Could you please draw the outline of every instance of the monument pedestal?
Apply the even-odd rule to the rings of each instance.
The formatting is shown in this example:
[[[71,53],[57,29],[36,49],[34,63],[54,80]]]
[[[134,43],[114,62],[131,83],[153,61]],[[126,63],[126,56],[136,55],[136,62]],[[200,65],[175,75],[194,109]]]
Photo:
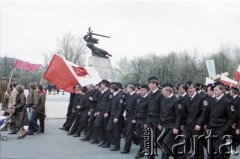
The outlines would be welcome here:
[[[88,61],[88,65],[89,67],[93,67],[97,70],[99,74],[102,79],[106,79],[108,80],[115,81],[115,75],[113,71],[111,62],[109,58],[104,58],[96,56],[93,56],[89,57]]]

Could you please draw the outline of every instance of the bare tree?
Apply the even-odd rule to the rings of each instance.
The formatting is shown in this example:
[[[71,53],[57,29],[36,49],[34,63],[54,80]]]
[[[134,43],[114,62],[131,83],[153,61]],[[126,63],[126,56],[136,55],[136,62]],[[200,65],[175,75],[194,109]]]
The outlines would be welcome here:
[[[57,52],[58,54],[63,56],[68,60],[78,65],[83,66],[85,65],[87,50],[87,49],[84,42],[83,42],[82,38],[75,38],[70,32],[66,34],[60,39],[58,39],[58,48]]]

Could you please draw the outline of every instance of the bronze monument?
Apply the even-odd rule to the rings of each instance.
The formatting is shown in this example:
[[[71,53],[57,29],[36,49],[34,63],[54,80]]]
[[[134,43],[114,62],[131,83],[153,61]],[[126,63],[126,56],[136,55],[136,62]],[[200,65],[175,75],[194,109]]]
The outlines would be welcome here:
[[[89,27],[87,35],[86,35],[83,37],[86,42],[87,42],[86,46],[92,51],[92,55],[95,56],[106,58],[108,58],[112,56],[111,54],[110,54],[106,51],[102,49],[95,46],[94,45],[94,44],[98,44],[99,39],[93,38],[93,35],[103,37],[109,38],[111,37],[99,34],[93,33],[93,30],[92,32],[91,27]]]

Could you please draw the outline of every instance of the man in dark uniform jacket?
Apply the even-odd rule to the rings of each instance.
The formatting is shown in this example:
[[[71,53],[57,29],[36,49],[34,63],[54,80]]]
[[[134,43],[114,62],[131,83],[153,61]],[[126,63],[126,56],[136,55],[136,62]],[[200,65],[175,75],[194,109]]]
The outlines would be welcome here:
[[[128,84],[126,89],[128,93],[126,96],[125,108],[126,112],[126,136],[125,145],[123,151],[121,152],[122,154],[129,153],[131,147],[132,141],[135,141],[136,143],[136,137],[134,133],[136,124],[136,107],[137,101],[139,97],[139,96],[135,91],[135,86],[132,84]]]
[[[193,138],[194,135],[198,135],[199,136],[204,134],[204,126],[206,118],[208,114],[209,106],[208,108],[208,103],[205,99],[205,97],[198,93],[197,94],[196,88],[196,84],[194,83],[188,83],[188,97],[184,106],[183,104],[183,123],[185,124],[183,132],[187,140],[187,147],[189,148],[190,139]],[[205,158],[204,157],[204,151],[203,149],[204,141],[200,140],[198,146],[198,150],[196,150],[196,154],[193,155],[195,155],[194,158],[201,159]]]
[[[231,99],[230,91],[230,87],[228,85],[224,85],[225,91],[224,93],[227,98],[230,99]]]
[[[122,97],[122,92],[120,92],[119,87],[115,84],[111,84],[110,89],[110,90],[113,95],[107,111],[104,115],[104,117],[106,117],[110,116],[107,128],[108,136],[110,140],[111,144],[111,146],[110,150],[112,151],[116,151],[120,149],[120,144],[122,128],[122,124],[124,108],[124,101]]]
[[[186,104],[186,101],[188,97],[187,91],[187,87],[186,84],[180,83],[180,85],[179,83],[177,87],[178,91],[178,93],[179,97],[178,95],[179,104],[183,105],[182,106]],[[181,121],[180,130],[181,132],[183,129],[183,121]],[[181,116],[183,116],[183,113],[181,108]]]
[[[86,137],[80,140],[85,141],[89,141],[92,136],[93,132],[93,127],[95,119],[95,116],[94,115],[96,111],[98,97],[100,92],[99,91],[98,89],[93,86],[95,85],[89,85],[89,94],[88,101],[90,106],[90,110],[88,112],[89,119],[87,129],[85,136]]]
[[[158,128],[161,132],[164,128],[167,133],[163,139],[163,144],[160,143],[162,148],[165,150],[163,151],[162,152],[162,159],[169,159],[169,156],[173,156],[174,158],[178,157],[176,155],[176,153],[172,153],[172,146],[176,143],[175,138],[179,133],[180,126],[181,122],[182,114],[181,115],[182,106],[179,102],[178,98],[173,94],[173,86],[170,84],[167,84],[163,85],[162,93],[164,97],[161,102],[160,109],[160,118]],[[169,152],[166,150],[170,150]]]
[[[141,97],[137,100],[136,109],[136,122],[137,120],[136,127],[136,135],[140,143],[140,148],[136,156],[134,157],[137,159],[143,157],[144,146],[144,142],[142,137],[143,135],[144,125],[146,122],[146,121],[148,114],[148,103],[151,97],[149,91],[149,87],[146,85],[142,85],[140,89],[140,93]]]
[[[98,143],[98,141],[99,139],[101,143],[105,142],[105,141],[107,137],[107,129],[106,131],[107,126],[108,118],[104,118],[104,114],[106,113],[108,105],[109,105],[110,99],[110,97],[109,99],[111,93],[109,89],[110,84],[108,80],[103,79],[99,84],[99,85],[101,92],[99,95],[98,99],[97,108],[95,115],[96,119],[95,117],[93,132],[94,131],[93,139],[89,141],[92,143]],[[108,146],[107,144],[106,146]]]
[[[211,131],[212,135],[216,135],[219,137],[212,142],[212,147],[210,147],[210,150],[209,159],[226,159],[230,157],[225,154],[226,149],[224,148],[221,149],[221,154],[219,151],[220,145],[227,142],[221,138],[225,135],[231,135],[232,123],[233,125],[234,117],[234,107],[229,99],[224,95],[224,91],[225,89],[222,83],[220,82],[215,82],[214,87],[214,94],[216,95],[216,99],[212,105],[210,106],[209,121],[208,127]],[[217,152],[217,155],[212,153]]]
[[[72,110],[71,110],[72,112],[69,118],[69,119],[65,125],[66,126],[62,129],[68,131],[69,131],[74,121],[76,114],[76,107],[78,104],[80,100],[80,90],[81,86],[80,85],[76,85],[75,87],[75,91],[76,93],[73,100]]]
[[[146,122],[146,124],[144,126],[145,129],[149,128],[153,130],[153,135],[154,141],[156,140],[156,136],[157,136],[156,132],[158,125],[160,114],[160,106],[163,96],[159,88],[159,81],[157,77],[153,76],[148,79],[148,85],[151,92],[151,99],[149,100],[148,107],[148,116]],[[148,157],[152,159],[154,158],[154,155],[150,156]]]
[[[80,137],[82,131],[85,130],[85,132],[86,132],[88,121],[88,112],[90,108],[90,104],[88,100],[89,94],[87,87],[83,87],[81,88],[82,100],[81,98],[82,102],[80,105],[79,110],[80,110],[81,116],[79,120],[78,126],[74,136],[72,137]]]
[[[74,113],[72,111],[73,103],[75,95],[75,93],[70,93],[69,103],[66,116],[66,120],[64,124],[62,125],[64,126],[58,129],[64,130],[67,129],[65,128],[67,123],[69,122],[71,114]],[[75,85],[73,89],[75,90]]]
[[[74,121],[69,131],[68,135],[72,135],[75,134],[74,137],[80,136],[78,135],[77,135],[79,126],[81,126],[81,124],[79,124],[81,120],[81,119],[83,116],[83,110],[85,109],[86,105],[86,87],[81,87],[79,93],[80,93],[79,100],[79,104],[78,102],[75,108],[76,112]]]
[[[231,99],[232,103],[234,107],[235,112],[234,113],[234,120],[232,128],[233,141],[235,149],[239,144],[239,138],[237,134],[236,133],[237,126],[238,122],[238,118],[237,114],[238,116],[237,112],[239,111],[240,105],[239,89],[235,87],[231,87],[230,90],[230,94],[232,98]]]

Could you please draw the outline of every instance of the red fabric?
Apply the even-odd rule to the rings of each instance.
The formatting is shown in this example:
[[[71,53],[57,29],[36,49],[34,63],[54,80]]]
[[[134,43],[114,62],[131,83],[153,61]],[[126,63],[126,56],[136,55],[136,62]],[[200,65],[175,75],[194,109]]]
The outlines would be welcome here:
[[[14,65],[12,66],[17,69],[21,69],[26,71],[33,72],[39,69],[42,65],[40,64],[32,64],[28,62],[23,61],[18,59],[16,59],[16,61]]]
[[[44,90],[40,90],[39,88],[38,93],[41,94],[45,94],[45,91]]]
[[[72,66],[72,67],[75,72],[77,76],[82,77],[89,76],[89,75],[86,69],[82,67],[78,67]]]
[[[75,93],[73,89],[73,88],[78,82],[73,75],[67,66],[64,60],[60,57],[56,55],[54,55],[43,77],[44,78],[50,82],[55,85],[59,88],[67,92]]]
[[[240,72],[237,71],[235,74],[234,78],[236,81],[240,81]]]

